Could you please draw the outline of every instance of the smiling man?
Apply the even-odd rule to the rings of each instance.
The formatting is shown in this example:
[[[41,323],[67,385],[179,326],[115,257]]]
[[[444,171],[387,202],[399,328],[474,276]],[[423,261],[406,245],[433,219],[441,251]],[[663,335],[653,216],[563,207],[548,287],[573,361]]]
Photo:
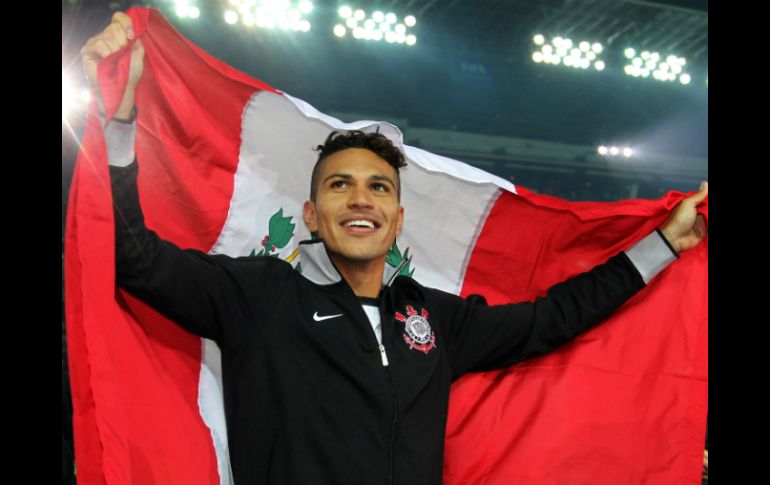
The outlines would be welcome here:
[[[546,297],[534,301],[489,307],[479,294],[464,298],[424,286],[385,264],[386,255],[404,225],[404,209],[400,204],[400,169],[406,165],[403,154],[383,134],[359,132],[331,133],[320,149],[302,219],[318,238],[300,243],[301,274],[281,259],[268,257],[230,258],[177,247],[146,228],[135,183],[139,167],[134,152],[134,93],[143,69],[143,49],[138,41],[133,48],[129,82],[116,116],[106,125],[105,133],[116,216],[116,272],[118,284],[192,333],[214,340],[221,348],[225,411],[234,483],[317,484],[439,484],[442,478],[444,439],[450,384],[465,373],[502,368],[551,351],[605,319],[676,258],[676,252],[694,247],[706,234],[694,207],[707,195],[707,187],[681,203],[663,227],[601,265],[550,288]],[[129,17],[117,13],[110,27],[87,43],[81,52],[89,78],[96,82],[96,64],[103,58],[124,47],[133,36]]]
[[[377,297],[380,290],[387,252],[402,229],[404,220],[404,209],[400,204],[400,182],[398,169],[406,166],[402,153],[383,136],[355,131],[347,135],[334,132],[328,136],[325,144],[318,147],[320,152],[319,161],[314,168],[311,183],[310,200],[304,203],[303,217],[308,229],[324,241],[332,261],[357,295],[367,297]]]

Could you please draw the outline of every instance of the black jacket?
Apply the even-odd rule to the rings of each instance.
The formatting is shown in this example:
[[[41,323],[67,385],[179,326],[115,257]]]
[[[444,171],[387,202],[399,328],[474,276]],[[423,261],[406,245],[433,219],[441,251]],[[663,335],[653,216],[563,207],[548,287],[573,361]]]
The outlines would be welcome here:
[[[422,286],[412,279],[388,270],[379,299],[383,346],[379,345],[357,297],[332,264],[321,241],[301,243],[302,274],[278,258],[211,256],[195,250],[181,250],[145,228],[136,190],[137,163],[125,168],[110,167],[114,198],[122,217],[116,217],[117,283],[193,333],[216,341],[221,348],[225,411],[234,484],[439,484],[442,479],[443,446],[450,384],[464,373],[502,368],[531,357],[545,354],[601,321],[644,286],[643,278],[623,252],[596,268],[549,289],[548,295],[533,302],[488,307],[481,296],[465,298]],[[339,315],[319,321],[313,317]]]

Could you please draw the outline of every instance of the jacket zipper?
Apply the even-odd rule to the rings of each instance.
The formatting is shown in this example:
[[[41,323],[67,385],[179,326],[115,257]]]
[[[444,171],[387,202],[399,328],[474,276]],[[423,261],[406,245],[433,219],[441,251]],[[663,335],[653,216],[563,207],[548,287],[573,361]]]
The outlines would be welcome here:
[[[389,484],[393,484],[393,469],[394,449],[398,420],[398,408],[396,395],[389,369],[389,363],[384,345],[380,344],[379,347],[381,355],[383,367],[385,371],[391,393],[393,406],[393,415],[392,430],[389,448]]]

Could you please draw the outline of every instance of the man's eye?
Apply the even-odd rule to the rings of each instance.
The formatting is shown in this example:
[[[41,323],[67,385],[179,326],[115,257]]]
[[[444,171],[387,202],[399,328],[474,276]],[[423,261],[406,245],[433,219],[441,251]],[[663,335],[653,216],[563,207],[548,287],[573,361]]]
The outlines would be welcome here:
[[[332,188],[334,189],[343,188],[347,185],[347,182],[340,180],[332,182],[331,187]]]
[[[372,184],[372,188],[376,191],[384,192],[388,192],[389,190],[388,186],[382,183],[374,183],[376,184]]]

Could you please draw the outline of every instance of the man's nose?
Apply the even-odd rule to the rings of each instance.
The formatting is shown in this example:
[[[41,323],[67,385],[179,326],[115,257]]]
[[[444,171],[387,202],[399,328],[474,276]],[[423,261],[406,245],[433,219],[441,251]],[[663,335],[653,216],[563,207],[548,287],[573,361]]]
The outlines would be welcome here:
[[[364,185],[359,184],[354,187],[349,198],[348,203],[349,207],[354,208],[371,208],[374,206],[371,192],[367,189],[369,188]]]

